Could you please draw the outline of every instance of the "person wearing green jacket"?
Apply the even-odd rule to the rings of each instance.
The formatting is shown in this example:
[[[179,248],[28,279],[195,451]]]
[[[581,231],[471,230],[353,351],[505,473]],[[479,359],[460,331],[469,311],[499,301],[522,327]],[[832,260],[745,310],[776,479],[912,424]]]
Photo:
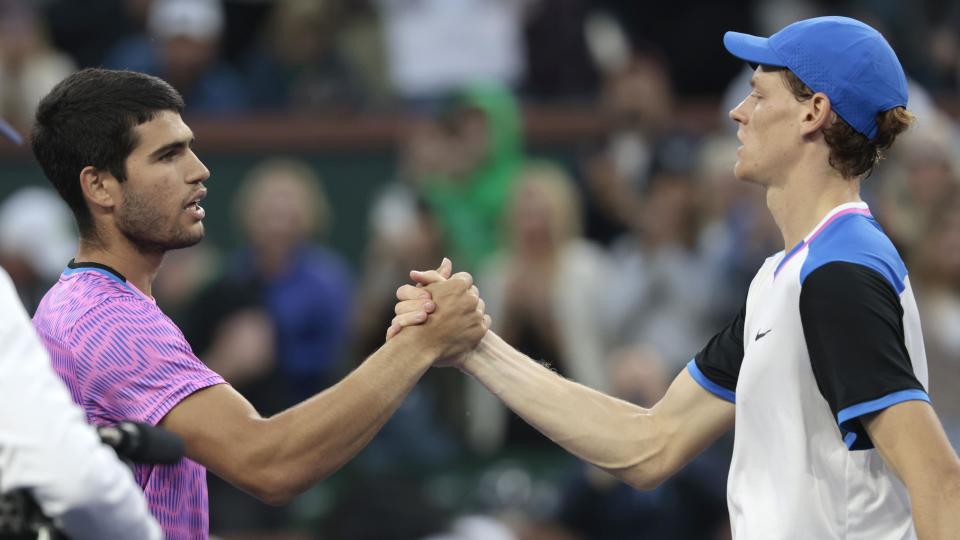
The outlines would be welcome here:
[[[500,85],[484,83],[470,86],[459,96],[451,114],[453,129],[452,160],[455,164],[449,173],[424,178],[422,194],[440,221],[451,253],[466,270],[477,270],[488,256],[495,252],[502,239],[501,228],[502,215],[523,161],[520,113],[514,98],[508,89]]]

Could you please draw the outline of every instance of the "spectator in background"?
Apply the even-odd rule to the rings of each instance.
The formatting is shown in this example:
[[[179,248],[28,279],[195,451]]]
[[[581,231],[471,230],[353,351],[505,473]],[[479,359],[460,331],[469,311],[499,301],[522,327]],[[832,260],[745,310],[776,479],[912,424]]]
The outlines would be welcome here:
[[[236,195],[236,217],[247,244],[227,264],[222,276],[204,288],[183,313],[182,328],[197,356],[241,392],[263,416],[273,415],[334,383],[340,375],[342,357],[349,338],[349,325],[352,315],[352,287],[346,262],[336,253],[312,242],[328,230],[333,217],[318,176],[307,163],[290,159],[274,159],[263,162],[249,172]],[[208,477],[211,531],[218,533],[257,533],[288,530],[291,525],[289,508],[270,507],[211,474]]]
[[[603,361],[606,354],[605,332],[601,324],[598,301],[610,276],[605,254],[600,247],[582,239],[582,221],[573,181],[563,169],[551,163],[542,162],[526,166],[520,174],[511,199],[505,246],[478,275],[478,284],[483,290],[487,311],[493,317],[494,328],[532,358],[548,358],[558,373],[594,388],[606,388]],[[506,445],[550,445],[549,441],[507,409],[479,384],[469,381],[467,393],[471,444],[475,450],[486,453]]]
[[[675,94],[683,98],[712,96],[722,90],[724,85],[743,65],[715,46],[728,28],[735,27],[748,31],[754,28],[752,6],[770,1],[759,2],[755,0],[685,0],[681,3],[667,2],[639,2],[635,0],[593,0],[594,4],[609,11],[622,25],[634,49],[653,50],[670,61],[666,68],[674,85]]]
[[[208,114],[220,114],[242,111],[248,106],[249,98],[240,76],[219,58],[219,48],[224,22],[223,8],[219,0],[154,0],[150,5],[147,22],[147,35],[138,35],[119,42],[104,60],[104,66],[111,69],[126,69],[150,74],[163,78],[183,94],[191,113]]]
[[[524,72],[522,27],[524,0],[375,0],[382,22],[391,80],[396,93],[404,99],[417,103],[433,104],[467,85],[479,82],[490,82],[513,86],[520,81]]]
[[[76,233],[72,215],[69,208],[57,194],[48,188],[36,187],[24,187],[8,195],[0,205],[0,266],[7,270],[28,313],[32,315],[46,290],[58,280],[64,260],[69,260],[76,251],[77,245]]]
[[[55,84],[74,71],[76,67],[69,57],[55,50],[50,44],[44,23],[31,2],[24,0],[2,0],[0,4],[0,115],[20,130],[29,130],[40,98],[52,89]]]
[[[335,382],[340,359],[348,339],[347,330],[352,316],[353,286],[347,264],[340,255],[313,241],[326,233],[332,221],[332,213],[318,176],[308,163],[287,159],[275,159],[260,164],[248,174],[237,195],[237,215],[248,244],[239,254],[228,273],[236,282],[255,285],[262,291],[263,301],[277,331],[277,368],[289,384],[292,394],[286,397],[295,403]]]
[[[421,181],[423,195],[436,215],[447,236],[446,240],[451,253],[458,261],[459,268],[469,271],[478,269],[486,259],[499,247],[502,215],[523,160],[522,146],[521,119],[517,104],[509,91],[500,85],[478,84],[467,88],[447,115],[451,131],[447,150],[450,155],[445,171],[427,177]]]
[[[941,8],[941,13],[931,13],[927,20],[932,23],[932,29],[930,33],[913,31],[913,35],[925,40],[926,47],[919,48],[918,58],[928,58],[932,66],[932,78],[930,82],[933,91],[939,96],[955,96],[960,87],[960,38],[957,33],[960,28],[960,7],[954,2],[926,2],[927,7],[931,4],[939,4]]]
[[[103,0],[79,2],[75,0],[46,0],[39,2],[30,0],[31,4],[40,5],[50,28],[51,40],[54,46],[70,56],[75,63],[81,68],[98,66],[102,64],[106,55],[119,41],[144,30],[149,4],[154,0]]]
[[[606,77],[600,103],[600,108],[609,130],[601,144],[584,162],[584,195],[586,218],[586,236],[607,245],[630,229],[630,223],[638,212],[641,194],[648,180],[656,147],[670,130],[674,107],[670,79],[664,63],[651,54],[638,54]]]
[[[917,288],[917,303],[923,323],[925,348],[931,377],[930,396],[936,404],[947,434],[955,448],[960,448],[960,394],[957,390],[960,386],[960,335],[957,331],[960,326],[960,194],[955,192],[936,203],[930,214],[924,220],[922,238],[914,247],[911,280]]]
[[[586,36],[586,26],[590,4],[587,0],[531,0],[526,11],[524,30],[526,74],[522,90],[525,97],[537,100],[586,100],[595,94],[599,81],[599,75],[588,48]]]
[[[604,315],[616,345],[649,344],[668,360],[672,374],[678,372],[695,351],[691,350],[691,344],[706,341],[710,334],[709,318],[712,308],[712,293],[716,286],[719,269],[710,267],[699,242],[702,223],[701,201],[698,195],[699,182],[689,156],[697,154],[696,142],[679,137],[661,146],[654,165],[654,171],[643,191],[630,224],[631,230],[616,241],[610,250],[617,271],[608,284],[606,297],[599,302],[605,306]]]
[[[251,51],[260,45],[259,41],[251,37],[261,35],[269,21],[270,15],[276,4],[276,0],[222,0],[225,22],[220,41],[220,57],[227,62],[238,69],[242,68]]]
[[[252,50],[246,66],[246,87],[250,90],[253,108],[272,109],[313,107],[332,108],[362,105],[365,100],[363,88],[354,72],[337,47],[337,34],[343,15],[343,6],[338,0],[281,0],[275,3],[260,46]]]
[[[419,194],[422,182],[429,178],[449,176],[453,163],[451,134],[445,126],[429,117],[415,118],[408,122],[400,143],[396,178],[386,184],[376,195],[371,205],[368,226],[370,233],[366,246],[362,284],[358,289],[359,293],[355,336],[356,358],[364,357],[379,346],[383,339],[383,329],[390,325],[394,312],[392,297],[397,287],[409,278],[409,269],[431,264],[445,255],[443,231],[435,216]]]
[[[925,242],[926,234],[924,225],[937,206],[954,195],[960,187],[956,169],[956,159],[952,145],[953,124],[940,124],[939,130],[937,119],[928,117],[919,130],[908,132],[904,138],[903,145],[892,159],[900,168],[898,177],[885,177],[881,186],[876,190],[879,197],[878,206],[884,218],[885,228],[896,245],[909,256],[911,250]]]

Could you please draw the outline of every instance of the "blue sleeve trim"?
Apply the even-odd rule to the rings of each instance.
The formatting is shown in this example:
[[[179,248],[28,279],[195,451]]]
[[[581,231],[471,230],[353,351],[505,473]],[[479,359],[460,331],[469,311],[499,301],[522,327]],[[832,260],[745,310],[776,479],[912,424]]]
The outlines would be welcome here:
[[[865,435],[862,425],[854,421],[865,415],[883,410],[901,402],[912,401],[921,401],[930,402],[929,395],[922,389],[908,389],[894,392],[873,400],[853,405],[842,410],[837,413],[837,421],[843,435],[844,444],[851,450],[861,450],[870,449],[874,447],[868,437],[859,437],[861,433]]]
[[[697,366],[694,358],[687,365],[687,370],[696,382],[709,392],[731,403],[736,403],[735,396],[735,392],[725,388],[711,381]]]

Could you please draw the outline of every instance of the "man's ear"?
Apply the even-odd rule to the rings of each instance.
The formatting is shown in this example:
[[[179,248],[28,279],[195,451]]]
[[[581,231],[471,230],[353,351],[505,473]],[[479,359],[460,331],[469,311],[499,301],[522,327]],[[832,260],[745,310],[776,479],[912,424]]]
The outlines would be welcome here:
[[[92,213],[110,209],[119,203],[118,181],[112,174],[104,170],[91,166],[85,166],[80,173],[80,184],[85,199]]]
[[[832,105],[825,93],[817,92],[809,99],[802,103],[806,104],[804,116],[801,121],[801,136],[806,137],[822,129],[827,127],[834,121],[835,115],[832,109]]]

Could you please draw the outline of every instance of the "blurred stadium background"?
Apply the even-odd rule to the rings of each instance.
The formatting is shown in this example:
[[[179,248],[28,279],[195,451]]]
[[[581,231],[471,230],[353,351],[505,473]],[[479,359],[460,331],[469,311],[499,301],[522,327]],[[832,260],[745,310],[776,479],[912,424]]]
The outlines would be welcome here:
[[[911,80],[910,108],[921,120],[865,184],[866,199],[908,262],[922,312],[934,401],[956,447],[960,431],[960,214],[957,117],[960,112],[960,4],[955,0],[749,0],[650,2],[628,0],[0,0],[0,115],[26,134],[39,98],[71,71],[88,66],[134,69],[164,77],[184,94],[198,154],[212,171],[206,207],[207,241],[168,255],[154,289],[157,301],[186,334],[198,355],[250,398],[263,414],[275,413],[336,381],[379,345],[392,314],[393,295],[409,269],[435,267],[444,254],[475,275],[498,332],[530,356],[546,360],[561,374],[648,406],[657,400],[674,374],[741,305],[750,279],[765,257],[783,248],[760,191],[731,177],[736,143],[727,113],[747,92],[748,69],[722,50],[723,30],[768,34],[795,20],[823,14],[853,15],[881,29],[898,53]],[[436,369],[426,376],[391,422],[357,460],[286,508],[268,508],[211,477],[211,527],[223,539],[728,539],[724,487],[731,440],[722,440],[678,476],[652,492],[633,491],[563,453],[458,373]],[[11,273],[30,312],[76,249],[71,216],[49,187],[26,147],[0,146],[0,263]]]

